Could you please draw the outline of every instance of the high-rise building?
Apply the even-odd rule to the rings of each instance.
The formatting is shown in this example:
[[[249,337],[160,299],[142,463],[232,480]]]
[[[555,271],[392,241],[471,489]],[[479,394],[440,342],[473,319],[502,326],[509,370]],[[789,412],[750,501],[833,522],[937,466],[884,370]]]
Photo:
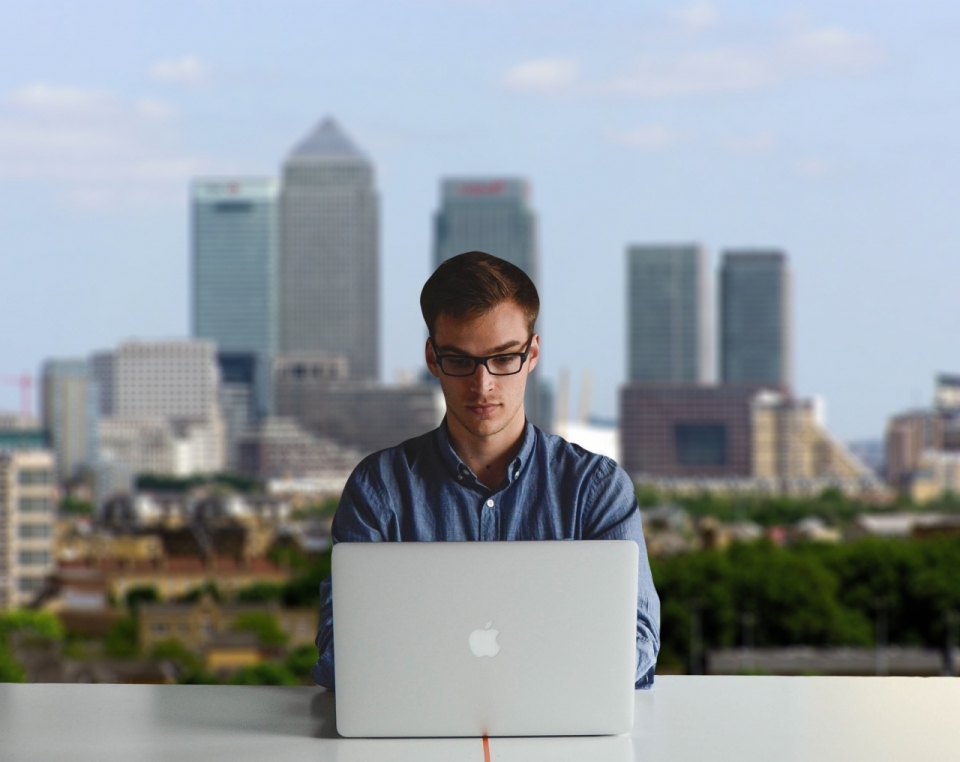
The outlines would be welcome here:
[[[350,378],[376,380],[379,374],[378,196],[374,184],[374,166],[332,119],[327,119],[291,152],[284,165],[280,203],[280,256],[279,279],[280,348],[282,352],[318,352],[344,355],[348,360]]]
[[[633,245],[628,248],[627,256],[628,308],[628,379],[632,382],[663,383],[707,383],[710,375],[710,351],[709,288],[706,254],[698,245]]]
[[[169,340],[165,341],[131,341],[121,344],[113,354],[113,399],[111,407],[114,415],[126,417],[203,418],[213,414],[218,408],[218,385],[219,373],[216,358],[216,349],[212,342],[203,340]]]
[[[434,268],[447,259],[467,251],[478,250],[487,252],[508,261],[524,270],[536,284],[539,279],[537,252],[536,218],[529,204],[529,184],[521,178],[461,177],[444,179],[441,183],[441,209],[435,214]]]
[[[54,521],[56,513],[56,479],[53,454],[46,450],[0,452],[0,611],[27,605],[43,587],[45,578],[54,571]]]
[[[720,274],[720,375],[722,383],[743,383],[766,384],[787,389],[791,384],[790,291],[789,273],[785,254],[777,251],[729,251],[724,253]]]
[[[149,472],[181,476],[223,470],[225,454],[225,432],[220,406],[219,372],[215,344],[206,340],[132,341],[122,344],[112,353],[100,353],[95,356],[95,366],[111,390],[110,397],[101,396],[101,408],[112,412],[100,420],[100,443],[105,462],[117,464],[135,474]]]
[[[212,178],[194,181],[192,188],[192,332],[195,337],[212,341],[216,344],[224,385],[245,386],[256,415],[268,415],[272,395],[269,386],[273,359],[278,344],[278,300],[277,181],[266,178]]]
[[[441,180],[441,207],[434,217],[434,268],[453,256],[470,251],[483,251],[505,260],[520,268],[539,286],[539,268],[537,248],[536,217],[529,204],[530,188],[524,179],[513,177],[458,177]],[[550,388],[540,380],[540,374],[535,370],[528,381],[525,397],[525,411],[529,420],[542,429],[551,430],[553,421],[552,396]]]
[[[42,423],[48,434],[50,444],[56,457],[57,474],[59,481],[64,482],[78,475],[82,470],[93,468],[97,461],[98,433],[98,390],[92,378],[89,363],[82,359],[53,359],[45,362],[42,370],[41,395]]]

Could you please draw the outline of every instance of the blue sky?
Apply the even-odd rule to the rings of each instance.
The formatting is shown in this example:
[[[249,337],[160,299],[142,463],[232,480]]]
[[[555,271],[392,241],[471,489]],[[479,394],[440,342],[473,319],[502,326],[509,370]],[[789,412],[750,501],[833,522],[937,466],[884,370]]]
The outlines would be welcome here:
[[[726,247],[773,246],[786,250],[794,273],[794,381],[799,394],[825,397],[830,429],[843,438],[878,437],[889,413],[928,401],[935,372],[960,369],[958,325],[960,157],[960,8],[945,2],[739,2],[649,3],[518,0],[390,0],[386,2],[167,2],[0,2],[0,376],[37,371],[44,357],[82,355],[129,337],[185,336],[189,323],[187,184],[191,177],[220,173],[273,174],[291,147],[325,115],[333,115],[376,162],[382,200],[383,377],[419,369],[423,337],[416,299],[430,263],[430,227],[442,175],[510,173],[529,178],[540,226],[545,375],[570,369],[574,404],[583,372],[593,372],[593,412],[612,417],[625,366],[624,248],[631,242],[700,241],[715,264]],[[0,409],[18,406],[17,389],[0,385]]]

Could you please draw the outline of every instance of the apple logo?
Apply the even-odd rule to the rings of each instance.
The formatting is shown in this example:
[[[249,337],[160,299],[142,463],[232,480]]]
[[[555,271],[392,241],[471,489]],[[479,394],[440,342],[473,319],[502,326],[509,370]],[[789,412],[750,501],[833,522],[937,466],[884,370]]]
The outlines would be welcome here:
[[[497,642],[499,631],[495,629],[490,629],[493,623],[489,621],[483,630],[474,630],[469,637],[469,642],[470,648],[474,655],[478,657],[495,657],[499,652],[501,647]]]

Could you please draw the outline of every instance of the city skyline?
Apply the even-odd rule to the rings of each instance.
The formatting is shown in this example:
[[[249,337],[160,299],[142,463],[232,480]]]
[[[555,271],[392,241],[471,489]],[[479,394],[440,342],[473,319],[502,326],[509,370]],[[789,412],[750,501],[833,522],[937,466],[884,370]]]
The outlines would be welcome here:
[[[542,370],[551,379],[565,366],[574,380],[594,372],[594,413],[610,417],[625,370],[625,291],[619,285],[623,248],[629,241],[696,240],[715,257],[721,249],[774,246],[789,251],[796,275],[794,384],[799,394],[825,397],[831,429],[844,439],[879,435],[890,412],[928,401],[932,376],[957,369],[950,291],[960,264],[951,249],[960,232],[954,211],[957,121],[950,77],[959,55],[942,35],[960,9],[939,2],[906,14],[888,8],[868,13],[860,3],[805,2],[802,15],[789,3],[657,3],[638,8],[605,3],[589,10],[561,3],[548,22],[531,9],[496,4],[334,6],[290,13],[212,3],[202,19],[183,3],[117,9],[95,1],[83,10],[60,8],[64,24],[49,28],[42,8],[22,8],[8,19],[0,80],[0,171],[6,264],[25,287],[12,289],[0,314],[11,327],[30,315],[27,326],[5,332],[0,373],[37,373],[43,358],[79,356],[132,336],[186,335],[188,328],[188,179],[196,176],[275,173],[278,155],[319,115],[335,114],[376,161],[383,204],[382,379],[421,368],[422,330],[416,297],[430,270],[431,225],[438,177],[480,174],[524,176],[536,187],[545,310]],[[17,408],[17,387],[1,386],[0,409]],[[389,34],[391,23],[411,28],[410,35]],[[497,54],[463,55],[464,46]],[[215,22],[218,34],[200,34]]]

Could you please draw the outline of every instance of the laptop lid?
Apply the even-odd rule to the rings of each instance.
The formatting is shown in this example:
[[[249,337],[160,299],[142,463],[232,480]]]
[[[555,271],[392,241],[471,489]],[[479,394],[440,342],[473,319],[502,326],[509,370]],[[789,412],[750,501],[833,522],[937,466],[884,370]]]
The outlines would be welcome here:
[[[540,542],[342,543],[335,545],[332,558],[337,728],[340,735],[375,737],[434,736],[581,735],[627,733],[633,726],[638,550],[634,541],[544,541]]]

